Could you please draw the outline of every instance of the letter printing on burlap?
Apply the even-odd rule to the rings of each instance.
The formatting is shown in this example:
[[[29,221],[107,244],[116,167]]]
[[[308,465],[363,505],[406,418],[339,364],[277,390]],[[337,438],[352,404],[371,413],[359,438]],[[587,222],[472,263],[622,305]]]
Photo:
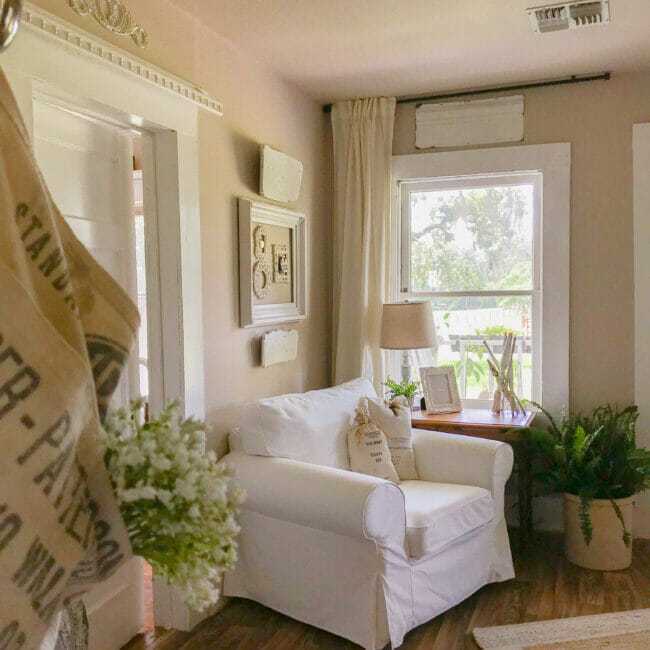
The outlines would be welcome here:
[[[0,70],[0,647],[38,648],[59,610],[115,571],[131,556],[131,549],[103,462],[94,438],[134,341],[140,317],[133,303],[76,239],[53,203],[36,164],[18,107]]]

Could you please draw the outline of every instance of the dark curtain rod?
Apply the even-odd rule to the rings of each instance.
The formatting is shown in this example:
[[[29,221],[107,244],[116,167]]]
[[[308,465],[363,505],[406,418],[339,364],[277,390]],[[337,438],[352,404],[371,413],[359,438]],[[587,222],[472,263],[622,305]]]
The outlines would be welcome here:
[[[572,75],[568,77],[530,82],[522,82],[510,85],[480,88],[472,90],[453,91],[445,93],[423,96],[403,97],[397,98],[396,103],[399,104],[416,103],[420,104],[440,100],[469,96],[501,92],[570,84],[603,80],[609,80],[611,76],[610,72],[597,73],[584,75]],[[331,112],[332,104],[327,104],[323,106],[323,112],[327,113]]]

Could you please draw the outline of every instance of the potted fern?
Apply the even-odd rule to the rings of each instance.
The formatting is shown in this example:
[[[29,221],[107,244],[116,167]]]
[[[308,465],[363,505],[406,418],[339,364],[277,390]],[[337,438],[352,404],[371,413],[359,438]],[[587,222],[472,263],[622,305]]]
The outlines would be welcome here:
[[[420,381],[413,381],[409,379],[405,379],[400,382],[397,382],[388,377],[384,384],[388,389],[391,399],[392,399],[398,396],[404,396],[407,400],[410,408],[413,410],[415,397],[419,390],[420,386]]]
[[[550,491],[564,493],[565,551],[569,561],[583,567],[601,570],[619,570],[630,566],[632,555],[633,512],[635,495],[650,487],[650,451],[636,447],[635,431],[638,409],[634,405],[620,410],[609,405],[597,407],[589,416],[564,414],[559,422],[536,404],[549,420],[547,430],[534,430],[532,437],[546,462],[540,477]]]

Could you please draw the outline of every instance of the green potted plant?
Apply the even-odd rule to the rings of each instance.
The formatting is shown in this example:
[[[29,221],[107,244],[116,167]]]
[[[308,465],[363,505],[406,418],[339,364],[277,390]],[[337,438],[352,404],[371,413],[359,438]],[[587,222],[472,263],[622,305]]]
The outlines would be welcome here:
[[[535,448],[542,455],[544,468],[540,474],[543,484],[552,492],[562,492],[564,497],[565,549],[567,557],[572,563],[588,568],[602,570],[619,570],[631,565],[634,498],[636,494],[650,487],[650,452],[636,446],[635,429],[638,412],[637,406],[629,406],[621,410],[610,405],[597,407],[589,416],[564,414],[558,423],[548,412],[535,404],[549,420],[546,430],[531,430]]]
[[[398,396],[404,396],[407,400],[412,411],[413,409],[414,399],[420,388],[420,381],[413,381],[409,379],[405,379],[400,382],[397,382],[388,377],[386,381],[382,384],[388,388],[390,394],[390,398],[392,399]]]

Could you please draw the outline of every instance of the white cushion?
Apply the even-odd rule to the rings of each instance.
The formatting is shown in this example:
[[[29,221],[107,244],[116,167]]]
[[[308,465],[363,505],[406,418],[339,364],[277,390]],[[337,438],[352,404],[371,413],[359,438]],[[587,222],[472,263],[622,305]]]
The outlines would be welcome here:
[[[244,451],[242,439],[241,434],[238,428],[234,427],[228,434],[228,446],[229,452],[235,452]]]
[[[359,378],[336,387],[263,399],[244,407],[239,418],[239,427],[244,449],[248,454],[288,458],[316,464],[346,469],[350,467],[347,448],[347,433],[353,421],[355,409],[362,397],[377,397],[370,380]]]
[[[399,397],[387,403],[382,399],[367,399],[370,417],[375,424],[386,434],[392,462],[400,480],[419,479],[416,469],[412,438],[411,410],[405,397]]]
[[[493,501],[490,493],[482,488],[464,485],[439,483],[424,481],[407,480],[401,482],[399,486],[405,497],[407,528],[407,539],[409,554],[412,558],[417,559],[425,555],[435,555],[457,539],[489,523],[493,518]]]

